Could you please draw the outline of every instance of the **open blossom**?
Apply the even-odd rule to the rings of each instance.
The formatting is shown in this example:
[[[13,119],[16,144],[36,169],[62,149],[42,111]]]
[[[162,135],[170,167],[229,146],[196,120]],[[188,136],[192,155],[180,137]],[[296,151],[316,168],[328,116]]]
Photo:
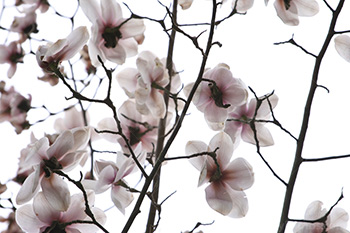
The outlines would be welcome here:
[[[204,74],[202,82],[199,85],[193,98],[193,102],[197,109],[204,113],[204,116],[209,126],[216,130],[221,127],[217,126],[222,124],[222,128],[229,112],[235,108],[245,103],[248,95],[248,93],[241,80],[234,78],[228,66],[224,64],[218,64],[215,68],[207,70]],[[187,96],[194,83],[191,83],[185,87]]]
[[[143,20],[137,19],[127,19],[122,17],[122,10],[119,4],[114,0],[100,0],[100,5],[98,5],[98,0],[81,0],[80,3],[81,8],[92,24],[92,35],[88,45],[90,57],[93,65],[96,67],[100,65],[97,57],[100,56],[103,61],[108,60],[122,65],[127,57],[135,56],[137,53],[138,45],[138,41],[142,41],[143,39],[139,40],[145,29]]]
[[[164,100],[162,87],[163,89],[170,82],[168,72],[163,62],[150,51],[144,51],[139,54],[136,62],[137,66],[137,69],[129,68],[121,71],[116,77],[120,85],[129,97],[134,98],[136,102],[138,111],[146,115],[150,112],[154,117],[163,118],[166,112],[166,106]],[[179,81],[179,75],[174,75],[174,82]]]
[[[325,223],[318,222],[316,223],[312,223],[298,222],[295,226],[293,230],[294,233],[321,233],[325,232],[332,233],[348,233],[350,232],[344,228],[346,228],[349,217],[348,213],[344,209],[340,208],[334,208],[331,212],[327,219]],[[307,220],[316,220],[326,215],[327,211],[325,208],[322,208],[323,203],[320,201],[314,201],[307,207],[304,218]],[[325,224],[326,224],[326,229],[324,229]]]
[[[27,113],[31,108],[31,95],[27,99],[19,93],[12,87],[8,90],[5,90],[5,82],[0,82],[0,91],[1,95],[0,100],[0,122],[9,121],[15,128],[17,134],[21,133],[24,129],[30,128],[30,125],[26,118],[27,118]]]
[[[224,131],[234,140],[241,138],[246,142],[253,144],[256,144],[254,133],[249,124],[250,120],[252,120],[255,114],[256,109],[257,99],[253,98],[249,103],[236,108],[236,109],[229,113],[228,119],[225,123]],[[269,120],[271,116],[271,110],[272,109],[274,109],[278,102],[278,97],[274,94],[268,98],[269,102],[265,98],[260,106],[255,117],[256,120]],[[257,136],[258,141],[260,146],[270,146],[274,144],[272,136],[268,129],[263,125],[266,123],[260,122],[255,122],[255,128]],[[271,104],[271,109],[269,103]]]
[[[347,35],[339,35],[334,39],[335,47],[336,50],[340,56],[348,62],[350,62],[350,37]]]
[[[70,197],[71,201],[69,206],[66,211],[60,211],[52,207],[52,206],[41,191],[33,200],[33,204],[29,204],[19,207],[16,212],[16,219],[19,225],[24,231],[28,233],[51,232],[80,233],[93,233],[98,232],[99,228],[94,224],[72,223],[78,221],[91,221],[91,219],[85,212],[85,201],[82,193],[75,194]],[[95,199],[93,191],[87,189],[87,199],[91,210],[97,222],[102,225],[106,222],[106,217],[103,211],[96,207],[93,207]]]
[[[191,158],[190,161],[200,172],[199,182],[199,186],[205,183],[210,183],[208,187],[205,188],[206,195],[206,199],[210,207],[223,215],[237,218],[244,217],[248,210],[248,202],[245,194],[243,190],[250,188],[254,182],[254,176],[251,165],[244,158],[237,158],[231,161],[233,150],[233,143],[228,135],[222,131],[212,138],[208,147],[203,141],[189,141],[186,145],[186,155],[189,155],[206,152],[210,153],[216,151],[216,163],[211,156],[207,155]]]
[[[299,16],[304,16],[308,17],[316,15],[319,11],[319,6],[316,0],[292,0],[288,1],[282,0],[275,0],[274,5],[275,8],[278,16],[283,22],[284,23],[291,26],[297,26],[299,23]],[[266,6],[269,0],[265,0],[265,1]],[[289,4],[288,6],[286,3],[287,1]]]
[[[70,195],[68,186],[61,177],[53,172],[57,170],[68,171],[74,168],[79,162],[85,153],[81,148],[84,148],[88,141],[90,133],[88,128],[76,128],[74,129],[65,131],[59,135],[52,145],[51,145],[48,137],[44,137],[34,143],[29,149],[19,173],[27,171],[32,171],[26,179],[18,193],[16,200],[17,204],[23,204],[31,200],[38,191],[41,185],[43,193],[54,208],[63,211],[67,210],[70,202]]]
[[[56,69],[62,61],[71,59],[74,55],[80,51],[89,38],[89,34],[86,27],[82,26],[75,29],[69,34],[67,38],[58,40],[53,44],[48,43],[48,44],[43,46],[39,46],[38,51],[37,49],[36,55],[37,61],[40,67],[49,72],[53,72],[51,66],[55,66]]]
[[[20,35],[19,43],[23,43],[30,35],[32,33],[38,33],[37,25],[36,20],[37,16],[35,12],[36,11],[28,10],[24,12],[26,14],[22,17],[15,17],[14,20],[11,25],[10,30],[11,31],[19,33]]]
[[[8,78],[12,78],[15,73],[17,68],[17,63],[21,63],[23,62],[24,52],[21,46],[18,42],[14,41],[7,45],[0,45],[0,64],[9,63],[10,67],[7,73]]]
[[[152,115],[142,115],[136,110],[136,106],[134,102],[130,100],[125,101],[118,111],[118,117],[124,134],[129,141],[130,146],[134,149],[140,144],[141,144],[142,149],[148,152],[152,152],[156,143],[157,130],[156,127],[158,124],[158,119],[153,117]],[[99,121],[98,128],[101,130],[109,130],[113,131],[118,132],[118,129],[115,120],[111,118],[106,118]],[[118,141],[122,148],[123,152],[129,153],[129,151],[123,138],[122,139],[119,135],[104,133],[100,135],[109,141],[114,142]]]
[[[85,180],[85,187],[94,189],[96,193],[102,193],[111,188],[111,199],[115,206],[125,215],[125,208],[129,206],[133,200],[133,194],[127,189],[128,187],[126,181],[123,179],[138,169],[134,160],[131,155],[127,155],[121,152],[117,153],[117,160],[116,162],[100,160],[95,162],[95,169],[98,177],[97,181],[91,180]],[[135,153],[140,164],[143,164],[145,159],[146,154],[145,151],[141,151],[141,147],[139,146],[135,149]]]

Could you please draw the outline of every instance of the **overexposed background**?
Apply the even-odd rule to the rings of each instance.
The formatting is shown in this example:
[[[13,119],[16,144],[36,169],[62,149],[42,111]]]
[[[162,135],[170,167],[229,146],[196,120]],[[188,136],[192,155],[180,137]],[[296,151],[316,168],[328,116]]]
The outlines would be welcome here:
[[[326,35],[332,14],[322,1],[318,1],[320,6],[319,14],[310,18],[300,18],[300,25],[296,27],[285,26],[277,16],[271,0],[267,8],[262,1],[256,1],[253,7],[244,15],[236,15],[219,25],[214,38],[223,44],[222,49],[214,45],[208,61],[208,67],[213,67],[222,62],[229,65],[234,76],[243,80],[246,85],[252,87],[259,96],[275,91],[280,101],[274,111],[276,119],[297,138],[299,131],[315,59],[291,44],[277,46],[272,43],[286,41],[294,35],[295,41],[314,54],[318,54]],[[158,232],[181,232],[192,229],[197,222],[208,223],[215,221],[212,225],[197,228],[209,233],[222,232],[277,232],[285,188],[269,171],[257,154],[255,146],[242,142],[232,157],[244,157],[252,164],[255,174],[255,184],[247,192],[250,208],[246,217],[242,219],[223,217],[208,206],[205,199],[204,186],[197,188],[199,172],[186,160],[168,162],[162,169],[161,192],[160,201],[175,191],[177,192],[162,205],[161,219]],[[303,155],[307,158],[349,154],[350,110],[350,65],[337,54],[332,41],[322,64],[318,83],[327,87],[331,92],[321,89],[317,89]],[[303,218],[306,207],[314,200],[321,200],[327,209],[333,205],[340,195],[343,187],[345,198],[337,205],[349,211],[350,159],[302,164],[296,185],[290,213],[290,218]],[[42,74],[33,55],[27,55],[24,64],[19,64],[16,75],[10,80],[6,77],[7,65],[0,65],[0,80],[5,80],[9,88],[12,84],[22,95],[31,94],[33,98],[32,106],[47,106],[51,112],[58,112],[68,105],[64,97],[70,97],[69,91],[61,84],[52,88],[49,84],[36,80]],[[62,114],[47,119],[45,122],[37,124],[20,135],[16,135],[12,126],[7,123],[0,124],[0,144],[1,148],[0,179],[2,183],[16,175],[17,163],[20,150],[28,145],[31,131],[39,138],[45,133],[54,133],[53,121]],[[293,161],[295,142],[292,138],[273,125],[268,125],[276,144],[268,148],[261,148],[261,152],[278,175],[287,182]],[[184,156],[184,146],[188,140],[201,140],[207,143],[217,133],[208,129],[202,113],[192,106],[180,132],[169,152],[169,156]],[[174,62],[184,84],[194,81],[199,70],[201,55],[187,38],[178,34],[175,47]],[[71,23],[69,19],[58,17],[51,8],[46,14],[38,14],[39,33],[32,37],[52,41],[68,36],[71,30]],[[161,58],[166,56],[167,48],[167,37],[158,24],[146,20],[145,40],[138,51],[149,50]],[[179,10],[179,23],[210,22],[211,1],[195,0],[191,8],[185,11]],[[166,12],[164,8],[155,0],[125,1],[136,14],[162,20]],[[115,207],[107,211],[109,217],[106,227],[110,232],[120,232],[133,208],[133,203],[127,210],[124,217]],[[66,16],[72,16],[76,8],[76,1],[67,0],[49,2],[58,12]],[[21,15],[12,6],[14,1],[3,1],[5,8],[0,22],[2,27],[9,28],[14,15]],[[92,125],[95,126],[100,119],[111,115],[111,111],[103,106],[92,105],[89,110]],[[150,202],[146,200],[141,213],[137,218],[130,232],[144,232]],[[345,2],[336,30],[350,30],[350,4]],[[105,210],[113,205],[108,192],[97,196],[97,206]],[[46,117],[47,113],[39,109],[29,111],[29,119],[31,123]],[[113,92],[115,103],[121,103],[127,98],[116,82]],[[90,29],[90,24],[80,9],[75,16],[75,27],[86,24]],[[17,39],[15,34],[0,31],[0,44]],[[219,18],[226,16],[231,9],[231,1],[227,1],[219,10]],[[118,150],[116,146],[99,141],[94,148]],[[114,75],[124,67],[136,67],[134,58],[130,58],[125,65],[117,68]],[[85,78],[86,73],[80,72],[83,68],[77,63],[74,77]],[[193,36],[206,28],[184,27]],[[128,179],[130,185],[136,184],[140,174],[135,174]],[[44,42],[32,41],[33,51]],[[329,4],[335,8],[338,0],[329,0]],[[291,233],[294,224],[290,222],[286,231]],[[25,52],[30,52],[28,40],[24,45]],[[203,47],[207,34],[203,33],[201,42]],[[95,155],[104,159],[109,155]],[[128,16],[128,10],[123,6],[124,13]],[[165,5],[169,6],[169,1],[162,1]],[[99,76],[104,76],[104,72],[98,72]],[[13,183],[13,189],[19,188]]]

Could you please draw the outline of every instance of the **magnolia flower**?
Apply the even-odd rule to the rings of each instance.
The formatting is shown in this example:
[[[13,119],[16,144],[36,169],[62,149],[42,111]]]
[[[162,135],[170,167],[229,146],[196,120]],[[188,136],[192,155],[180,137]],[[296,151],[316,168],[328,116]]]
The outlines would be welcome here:
[[[232,8],[236,7],[236,10],[239,12],[245,12],[250,9],[253,5],[254,4],[254,0],[233,0],[232,4]]]
[[[190,162],[200,171],[200,175],[198,184],[199,186],[205,183],[210,183],[208,187],[205,189],[206,195],[206,199],[210,207],[223,215],[237,218],[244,217],[248,210],[248,202],[245,194],[243,190],[250,188],[254,182],[254,176],[251,165],[244,158],[237,158],[230,162],[233,151],[233,144],[229,136],[225,132],[220,132],[212,138],[208,147],[203,141],[189,141],[186,145],[186,155],[189,155],[206,152],[211,153],[215,151],[215,162],[212,156],[206,155],[200,156],[190,159]]]
[[[159,118],[163,118],[166,112],[166,108],[163,95],[163,89],[169,82],[169,77],[168,72],[163,62],[151,52],[145,51],[140,53],[136,61],[137,69],[129,68],[123,70],[117,74],[116,78],[119,84],[130,98],[135,98],[138,111],[143,114],[146,115],[150,113],[155,117]],[[172,84],[175,84],[176,88],[179,86],[179,76],[175,74]]]
[[[37,61],[40,67],[49,72],[53,71],[52,66],[56,69],[61,61],[71,59],[74,55],[80,51],[89,38],[89,34],[86,27],[82,26],[77,28],[70,33],[66,39],[61,39],[57,41],[53,44],[48,44],[43,46],[39,46],[38,50],[36,54]]]
[[[158,124],[158,120],[151,115],[146,116],[139,113],[136,109],[135,103],[130,100],[125,101],[118,111],[118,117],[124,134],[129,141],[130,146],[134,149],[140,144],[141,144],[142,149],[148,152],[152,152],[156,143],[157,130],[156,127]],[[111,118],[105,118],[100,121],[98,125],[98,129],[103,130],[110,130],[118,133],[118,129],[115,120]],[[114,142],[118,141],[121,147],[124,152],[129,153],[129,149],[126,144],[123,138],[118,135],[105,133],[100,135],[109,141]]]
[[[7,73],[8,78],[12,78],[15,73],[17,68],[17,63],[21,63],[23,62],[24,52],[21,46],[18,42],[14,41],[7,46],[5,45],[0,45],[0,64],[9,63],[10,67]]]
[[[204,74],[202,82],[200,83],[192,100],[197,109],[204,113],[204,116],[210,127],[215,130],[222,128],[229,112],[235,108],[245,103],[248,95],[248,93],[243,84],[239,79],[234,78],[228,66],[224,64],[218,64],[215,68],[207,70]],[[189,90],[193,88],[193,82],[185,87],[185,93],[188,97]]]
[[[23,10],[21,11],[34,11],[37,9],[39,9],[41,13],[44,13],[49,9],[50,5],[48,1],[49,0],[16,0],[16,6],[22,5],[23,6]]]
[[[319,6],[316,0],[288,0],[290,1],[282,0],[275,0],[274,5],[275,8],[278,16],[283,22],[284,23],[291,26],[297,26],[299,23],[299,16],[307,16],[305,17],[313,16],[317,14],[319,10]],[[267,5],[269,0],[265,0],[265,4]]]
[[[347,35],[339,35],[334,39],[335,47],[336,50],[340,56],[348,62],[350,62],[350,37]]]
[[[38,33],[37,25],[36,20],[37,16],[35,12],[35,11],[28,10],[25,12],[25,16],[21,17],[15,17],[14,20],[11,25],[10,30],[11,31],[19,33],[20,35],[19,43],[23,43],[30,35],[32,33]]]
[[[26,118],[27,117],[27,113],[31,108],[31,95],[27,99],[19,93],[12,87],[8,90],[5,90],[5,82],[0,82],[0,91],[1,95],[0,100],[0,122],[9,121],[15,128],[17,134],[21,133],[24,129],[29,129],[30,125]]]
[[[75,194],[70,197],[71,202],[66,211],[60,211],[52,207],[51,203],[47,199],[44,193],[40,192],[33,200],[33,204],[29,204],[19,207],[16,212],[16,219],[18,224],[24,231],[28,233],[51,232],[55,232],[78,233],[82,232],[87,233],[93,233],[98,232],[99,229],[96,225],[92,224],[91,218],[85,213],[85,200],[82,193]],[[102,225],[106,222],[106,217],[103,211],[96,207],[93,207],[95,198],[93,191],[87,190],[86,192],[89,206],[97,222]],[[89,221],[90,223],[80,223],[77,221]]]
[[[124,178],[138,169],[134,160],[130,155],[123,154],[122,152],[118,152],[117,157],[116,163],[109,161],[100,160],[95,162],[95,169],[98,177],[97,181],[89,180],[85,180],[85,187],[92,188],[94,189],[96,193],[102,193],[111,188],[111,199],[115,206],[125,215],[125,208],[130,205],[133,200],[133,194],[128,190],[128,186]],[[138,161],[143,165],[146,155],[145,151],[141,151],[141,146],[135,149],[135,154],[138,155]]]
[[[123,64],[126,58],[137,54],[138,40],[143,33],[145,29],[143,21],[138,19],[126,19],[122,17],[122,11],[120,5],[114,0],[100,0],[100,7],[97,0],[81,0],[80,5],[83,11],[92,24],[92,36],[88,44],[90,57],[93,65],[96,67],[100,65],[98,58],[99,55],[103,61],[109,60],[118,64]]]
[[[255,114],[256,109],[257,99],[253,98],[249,103],[236,108],[234,111],[229,113],[228,119],[225,123],[224,131],[229,134],[233,141],[241,137],[244,141],[252,144],[256,144],[254,133],[249,124],[249,123],[253,118]],[[271,110],[272,109],[274,109],[278,102],[278,97],[274,94],[268,97],[269,102],[266,99],[262,101],[262,103],[257,111],[256,120],[269,120],[271,116]],[[266,123],[260,122],[255,122],[255,128],[257,136],[258,141],[260,146],[270,146],[274,144],[272,136],[268,129],[263,125]],[[271,109],[269,103],[270,101]]]
[[[48,137],[44,137],[34,143],[34,144],[28,153],[23,164],[25,164],[19,172],[32,171],[30,175],[27,177],[17,195],[16,200],[17,204],[23,204],[32,199],[35,194],[39,191],[39,183],[43,192],[43,193],[54,208],[61,211],[67,210],[70,202],[70,195],[68,187],[61,177],[53,172],[57,170],[68,171],[74,168],[79,162],[82,157],[85,153],[85,151],[81,150],[88,142],[90,133],[88,128],[77,128],[75,129],[65,131],[59,135],[52,145],[50,145]]]
[[[318,222],[316,223],[312,223],[298,222],[295,226],[293,230],[294,233],[321,233],[325,232],[332,233],[349,233],[349,231],[345,229],[347,225],[347,222],[349,218],[348,213],[344,209],[340,208],[334,208],[331,212],[327,219],[325,223]],[[308,206],[304,216],[305,220],[316,220],[326,215],[327,211],[325,208],[322,208],[323,203],[320,201],[314,201]],[[326,229],[323,228],[326,226]]]

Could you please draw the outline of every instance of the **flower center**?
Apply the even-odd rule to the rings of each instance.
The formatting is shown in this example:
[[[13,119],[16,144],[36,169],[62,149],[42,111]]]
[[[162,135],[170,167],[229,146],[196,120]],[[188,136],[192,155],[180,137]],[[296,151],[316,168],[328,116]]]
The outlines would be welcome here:
[[[223,101],[223,94],[221,90],[219,88],[214,81],[211,81],[208,85],[208,86],[210,89],[211,93],[211,97],[215,102],[216,106],[223,108],[227,108],[230,107],[230,104],[224,104]]]
[[[62,226],[58,223],[60,222],[54,221],[51,226],[47,227],[43,233],[66,233],[66,232],[63,226]]]
[[[105,41],[105,47],[110,48],[115,48],[118,42],[118,40],[122,38],[122,36],[121,32],[120,32],[118,27],[110,28],[112,27],[106,27],[103,33],[102,32],[102,37]]]
[[[58,161],[56,157],[52,157],[48,160],[43,160],[44,164],[44,165],[43,169],[45,173],[45,177],[50,177],[51,174],[53,170],[58,170],[63,168],[63,167]]]

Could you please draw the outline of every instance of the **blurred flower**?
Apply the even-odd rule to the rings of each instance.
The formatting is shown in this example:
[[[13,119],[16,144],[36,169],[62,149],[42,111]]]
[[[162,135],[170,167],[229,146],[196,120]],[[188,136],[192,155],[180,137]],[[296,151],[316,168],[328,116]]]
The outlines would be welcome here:
[[[86,45],[85,44],[83,48],[80,52],[80,54],[84,63],[85,63],[86,69],[86,71],[88,75],[93,74],[97,73],[96,72],[96,67],[93,66],[92,63],[90,56],[89,57],[88,46]]]
[[[203,141],[189,141],[186,145],[186,155],[191,155],[206,152],[210,153],[216,151],[215,162],[212,156],[206,155],[198,156],[190,159],[190,162],[200,171],[200,175],[198,184],[199,186],[208,182],[211,184],[205,189],[206,195],[206,199],[210,207],[223,215],[237,218],[244,217],[248,210],[248,202],[245,194],[243,190],[250,188],[254,182],[254,176],[251,165],[244,158],[237,158],[230,162],[233,151],[233,143],[230,137],[225,132],[220,132],[212,138],[208,147]]]
[[[85,214],[85,201],[82,193],[75,194],[70,197],[71,202],[66,211],[60,211],[52,207],[51,203],[47,199],[44,193],[40,192],[34,199],[33,204],[29,204],[19,207],[16,213],[16,218],[19,226],[27,233],[48,232],[57,232],[76,233],[80,232],[89,233],[93,233],[98,232],[99,228],[93,224],[84,224],[76,221],[91,221],[90,217]],[[86,191],[89,206],[97,221],[102,225],[106,222],[106,217],[103,211],[96,207],[93,207],[95,198],[92,190]]]
[[[245,103],[247,99],[248,93],[243,84],[242,81],[233,77],[231,72],[226,64],[218,64],[215,68],[207,70],[204,74],[202,82],[199,85],[194,96],[192,101],[199,111],[203,112],[208,125],[214,130],[221,130],[227,117],[229,112],[235,108]],[[186,85],[184,92],[188,96],[193,86],[193,83]]]
[[[249,124],[249,123],[253,118],[256,110],[257,98],[252,98],[250,103],[238,107],[229,113],[228,119],[225,123],[224,131],[234,140],[241,138],[246,142],[256,145],[254,133]],[[271,109],[274,109],[278,102],[278,97],[274,94],[268,98],[269,102],[266,99],[262,101],[261,105],[260,105],[256,115],[256,120],[269,120],[271,117],[271,113],[269,101],[271,105]],[[271,134],[268,129],[264,125],[266,124],[263,122],[255,122],[255,128],[257,136],[258,141],[260,146],[270,146],[274,144],[274,141]]]
[[[15,212],[10,212],[10,213],[7,218],[1,217],[0,215],[0,222],[3,223],[8,223],[7,227],[8,228],[0,233],[24,233],[18,225],[16,221],[15,214]]]
[[[118,64],[124,64],[126,57],[130,57],[137,54],[138,41],[143,33],[145,28],[143,20],[137,19],[126,19],[122,17],[122,11],[120,5],[114,0],[100,0],[100,7],[97,0],[81,0],[80,5],[83,11],[92,24],[92,35],[88,45],[89,49],[89,53],[93,66],[98,67],[100,64],[97,57],[100,56],[103,61],[109,60]]]
[[[3,45],[0,45],[0,64],[9,63],[10,67],[7,73],[8,78],[12,78],[15,73],[17,68],[17,63],[23,63],[24,52],[21,46],[18,42],[14,41],[7,46]]]
[[[184,10],[189,9],[193,2],[193,0],[179,0],[178,3],[182,8]]]
[[[347,35],[339,35],[334,39],[335,47],[336,50],[340,56],[348,62],[350,62],[350,37]]]
[[[310,233],[308,232],[317,233],[321,233],[325,232],[332,233],[348,233],[350,232],[344,228],[346,228],[349,217],[348,213],[344,209],[340,208],[334,208],[331,212],[327,219],[325,223],[318,222],[314,223],[298,222],[295,226],[293,230],[294,233]],[[326,215],[327,211],[325,208],[322,208],[323,203],[320,201],[314,201],[307,207],[304,218],[306,220],[316,220]]]
[[[134,102],[130,100],[124,102],[118,111],[118,118],[122,127],[123,133],[129,141],[131,147],[134,149],[140,144],[141,144],[142,149],[148,152],[153,152],[156,142],[158,119],[153,117],[152,115],[147,115],[149,116],[142,115],[136,110],[136,106]],[[115,143],[117,140],[120,145],[122,149],[125,153],[129,153],[129,150],[123,138],[116,134],[102,133],[101,136],[111,142]],[[118,129],[114,119],[112,118],[105,118],[100,121],[98,125],[98,130],[108,130],[118,132]]]
[[[19,43],[23,43],[27,38],[29,38],[31,33],[38,33],[37,25],[36,20],[37,16],[35,12],[33,11],[24,11],[25,15],[22,17],[15,17],[14,20],[11,25],[10,30],[11,31],[19,33],[20,35]]]
[[[31,108],[31,96],[26,98],[20,94],[12,87],[8,90],[5,90],[5,82],[0,82],[0,91],[1,95],[0,100],[0,122],[9,121],[15,128],[17,134],[21,133],[24,129],[28,129],[30,126],[29,122],[26,119],[27,113]]]
[[[77,128],[65,131],[59,135],[51,146],[48,137],[44,137],[34,143],[29,150],[23,162],[24,166],[18,172],[32,171],[26,179],[18,193],[16,199],[17,204],[23,204],[32,199],[35,194],[39,191],[39,182],[43,192],[43,193],[54,208],[63,211],[67,210],[70,200],[70,195],[68,187],[61,177],[53,172],[57,170],[68,171],[74,168],[78,164],[85,152],[80,149],[85,147],[89,139],[90,133],[88,128]]]
[[[319,11],[319,6],[316,0],[275,0],[274,5],[275,8],[278,16],[283,22],[284,23],[291,26],[297,26],[299,23],[299,16],[307,16],[307,17],[316,15]],[[265,0],[265,4],[267,5],[269,0]]]
[[[232,8],[236,7],[236,10],[239,12],[245,12],[250,9],[253,5],[254,4],[254,0],[233,0],[232,4]]]
[[[77,53],[81,50],[83,46],[87,41],[89,37],[89,34],[86,27],[82,26],[77,28],[70,33],[66,39],[61,39],[57,41],[53,44],[48,44],[43,46],[39,46],[38,50],[36,54],[37,61],[40,67],[49,72],[53,71],[52,67],[57,68],[60,63],[64,60],[69,60]]]
[[[36,9],[40,9],[40,12],[43,13],[44,13],[49,9],[50,5],[48,1],[49,0],[16,0],[16,6],[21,6],[24,8],[20,11],[33,11],[33,13]]]

